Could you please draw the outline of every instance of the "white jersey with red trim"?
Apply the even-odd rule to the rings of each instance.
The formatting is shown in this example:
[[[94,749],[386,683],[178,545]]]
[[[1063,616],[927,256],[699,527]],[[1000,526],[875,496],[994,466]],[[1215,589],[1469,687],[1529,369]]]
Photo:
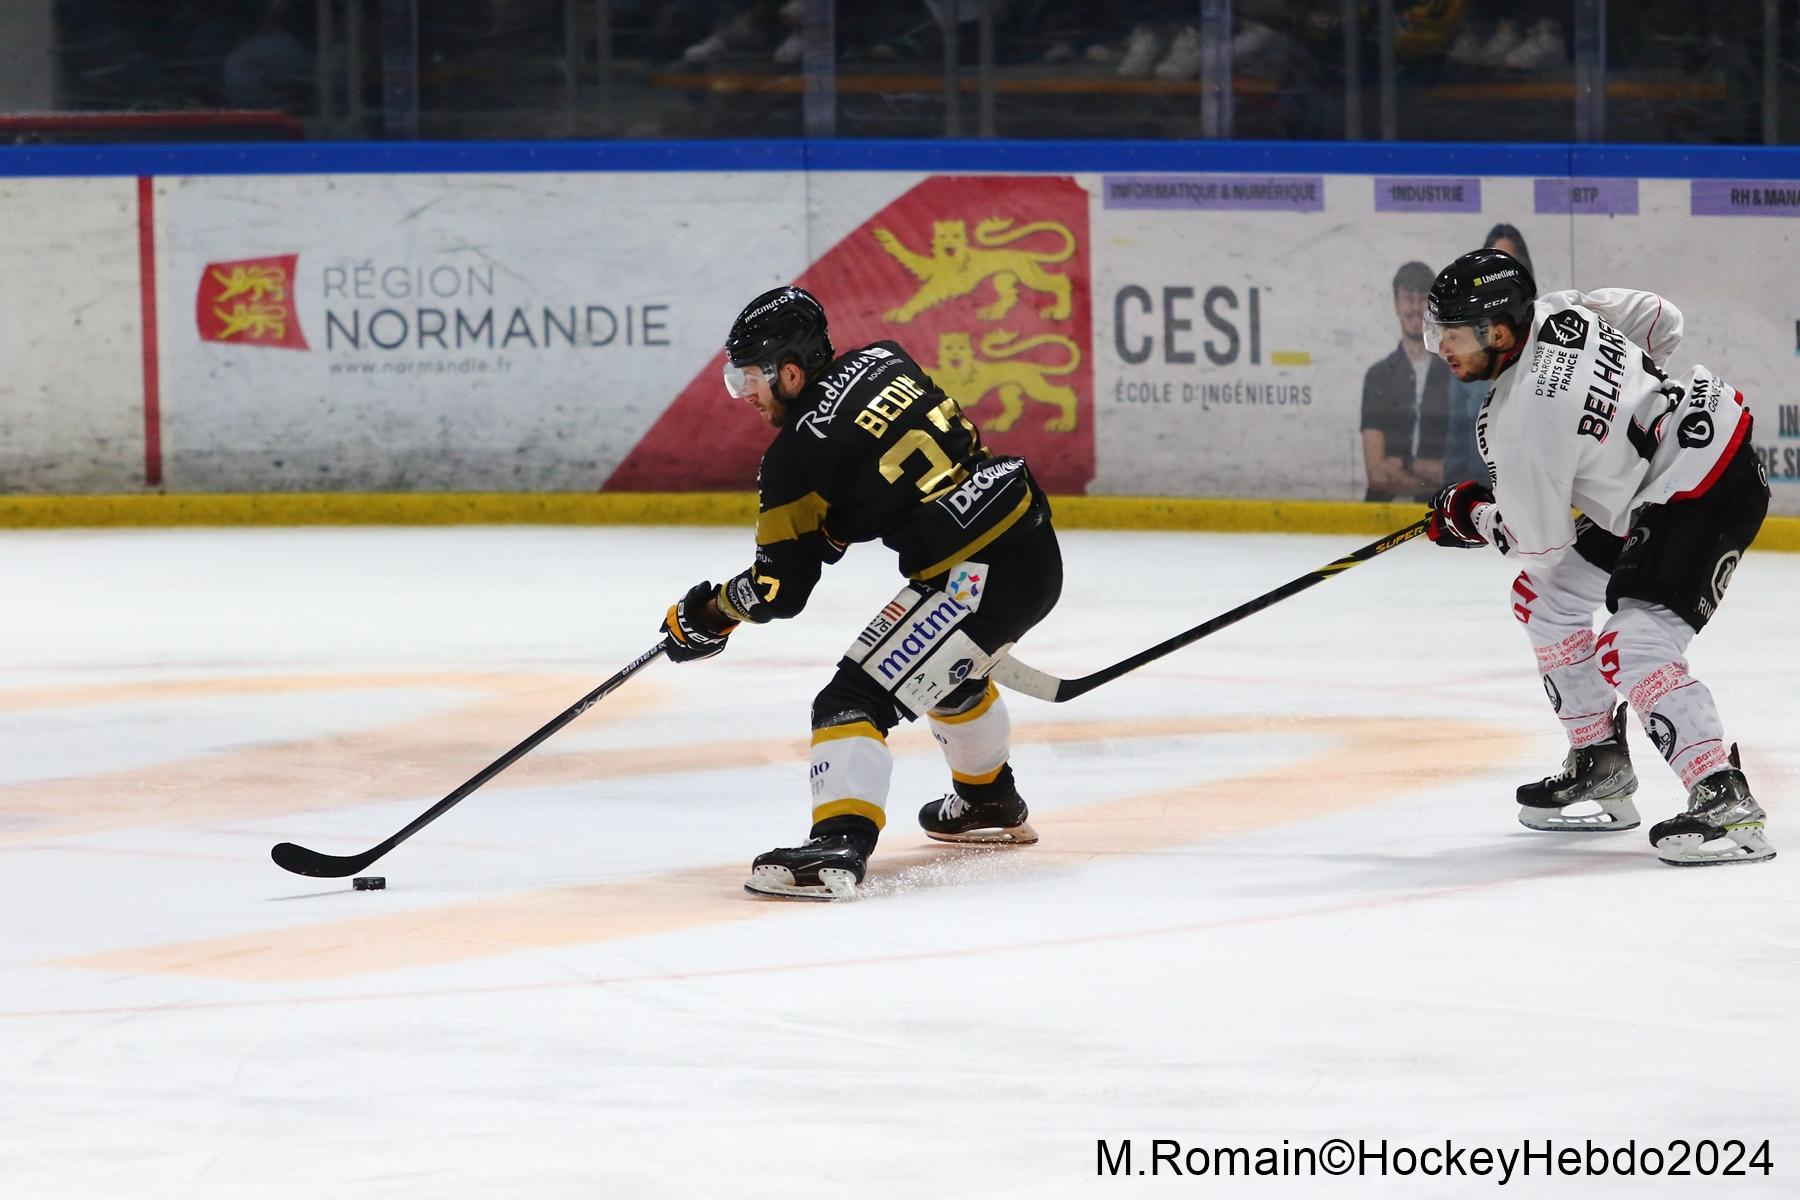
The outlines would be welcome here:
[[[1531,330],[1513,363],[1501,372],[1477,419],[1477,439],[1496,496],[1496,542],[1503,551],[1549,561],[1560,556],[1576,538],[1571,506],[1614,534],[1624,536],[1640,506],[1687,498],[1707,490],[1746,434],[1750,421],[1740,393],[1700,365],[1679,381],[1668,380],[1662,369],[1680,342],[1683,321],[1678,309],[1654,293],[1605,288],[1594,292],[1563,291],[1542,296],[1534,304]]]

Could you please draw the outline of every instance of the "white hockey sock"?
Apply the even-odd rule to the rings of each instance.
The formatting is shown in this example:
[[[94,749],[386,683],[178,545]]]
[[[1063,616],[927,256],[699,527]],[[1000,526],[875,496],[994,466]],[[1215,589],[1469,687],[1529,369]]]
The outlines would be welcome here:
[[[1689,675],[1683,651],[1693,635],[1692,627],[1668,609],[1627,599],[1608,623],[1596,644],[1600,668],[1621,686],[1650,736],[1686,787],[1729,764],[1721,717],[1708,687]]]
[[[933,709],[928,715],[932,734],[941,747],[954,779],[965,784],[990,784],[1000,773],[1009,758],[1010,720],[996,684],[989,680],[984,693],[974,704],[959,713]]]
[[[892,768],[892,757],[881,730],[867,720],[815,729],[812,735],[810,778],[813,804],[812,819],[815,824],[835,816],[854,815],[873,821],[878,830],[885,825],[885,808]]]
[[[1602,676],[1595,661],[1595,636],[1592,630],[1581,630],[1550,646],[1536,646],[1538,665],[1546,693],[1572,747],[1581,747],[1606,739],[1613,731],[1612,714],[1615,692]]]
[[[1580,747],[1603,740],[1611,734],[1614,685],[1602,677],[1595,660],[1594,613],[1604,603],[1609,574],[1572,553],[1541,571],[1520,573],[1512,583],[1509,597],[1515,618],[1521,622],[1534,649],[1545,692],[1572,747]]]

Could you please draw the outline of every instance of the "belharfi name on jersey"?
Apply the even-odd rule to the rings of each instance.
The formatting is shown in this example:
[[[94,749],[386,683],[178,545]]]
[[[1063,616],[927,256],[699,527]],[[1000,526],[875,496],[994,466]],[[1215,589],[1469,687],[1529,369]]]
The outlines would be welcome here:
[[[924,387],[903,373],[875,394],[855,416],[854,423],[876,437],[882,436],[892,422],[898,418],[918,399],[926,394]]]
[[[1616,414],[1625,367],[1628,342],[1622,333],[1603,320],[1596,320],[1598,342],[1592,362],[1593,373],[1583,405],[1583,412],[1578,423],[1577,434],[1590,436],[1601,442],[1605,442]]]

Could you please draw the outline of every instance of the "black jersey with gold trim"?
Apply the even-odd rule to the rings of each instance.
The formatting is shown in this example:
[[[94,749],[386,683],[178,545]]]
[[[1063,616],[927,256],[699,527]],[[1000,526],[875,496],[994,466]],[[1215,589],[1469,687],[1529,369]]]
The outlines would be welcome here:
[[[1034,525],[1048,516],[1048,503],[1021,458],[993,455],[959,407],[897,343],[884,340],[840,356],[794,401],[789,422],[779,430],[761,460],[755,565],[721,587],[719,604],[731,618],[755,621],[794,616],[802,610],[825,564],[837,562],[851,543],[879,540],[898,553],[901,573],[927,581],[970,557],[1024,520]]]

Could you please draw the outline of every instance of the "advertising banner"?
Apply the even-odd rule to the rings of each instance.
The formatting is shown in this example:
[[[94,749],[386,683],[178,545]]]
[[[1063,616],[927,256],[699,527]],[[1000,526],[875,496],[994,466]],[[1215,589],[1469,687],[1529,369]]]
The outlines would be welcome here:
[[[597,490],[668,409],[682,379],[714,353],[745,295],[789,280],[808,255],[804,180],[789,173],[709,174],[199,177],[158,180],[165,472],[173,490],[574,491]],[[732,482],[749,488],[754,471]]]
[[[1024,454],[1051,491],[1093,495],[1416,501],[1445,480],[1481,474],[1472,428],[1485,388],[1457,384],[1419,342],[1424,288],[1447,261],[1492,239],[1528,257],[1542,290],[1619,286],[1659,292],[1685,311],[1687,333],[1670,373],[1704,362],[1744,391],[1779,513],[1800,513],[1800,406],[1787,383],[1800,358],[1800,294],[1792,285],[1800,186],[1780,180],[1485,175],[1388,169],[1380,174],[1184,172],[981,174],[916,171],[688,171],[232,175],[0,181],[12,222],[0,234],[0,306],[13,332],[11,369],[0,382],[0,488],[15,491],[750,491],[769,431],[722,387],[722,343],[735,315],[756,293],[793,281],[821,296],[840,351],[891,338],[914,354],[1000,451]]]
[[[920,180],[863,220],[794,278],[826,304],[835,346],[840,352],[881,340],[899,341],[982,429],[990,445],[1027,457],[1040,481],[1052,491],[1082,493],[1094,475],[1093,349],[1091,343],[1088,193],[1072,179],[1048,177],[932,177]],[[768,431],[726,395],[720,381],[724,358],[719,351],[684,385],[675,401],[605,484],[625,490],[728,489],[752,480]],[[842,209],[827,180],[822,203]]]
[[[1090,492],[1110,494],[1339,499],[1423,499],[1442,481],[1482,476],[1473,423],[1486,388],[1459,384],[1420,342],[1423,292],[1442,265],[1493,238],[1528,258],[1541,289],[1623,287],[1658,292],[1684,311],[1686,335],[1668,367],[1674,377],[1703,362],[1742,390],[1756,418],[1754,440],[1771,480],[1775,513],[1800,513],[1800,413],[1789,381],[1800,352],[1800,294],[1791,281],[1800,221],[1782,221],[1797,190],[1765,182],[1497,177],[1474,179],[1330,175],[1318,179],[1241,176],[1232,188],[1202,176],[1103,176],[1094,182],[1096,397],[1099,465]]]

